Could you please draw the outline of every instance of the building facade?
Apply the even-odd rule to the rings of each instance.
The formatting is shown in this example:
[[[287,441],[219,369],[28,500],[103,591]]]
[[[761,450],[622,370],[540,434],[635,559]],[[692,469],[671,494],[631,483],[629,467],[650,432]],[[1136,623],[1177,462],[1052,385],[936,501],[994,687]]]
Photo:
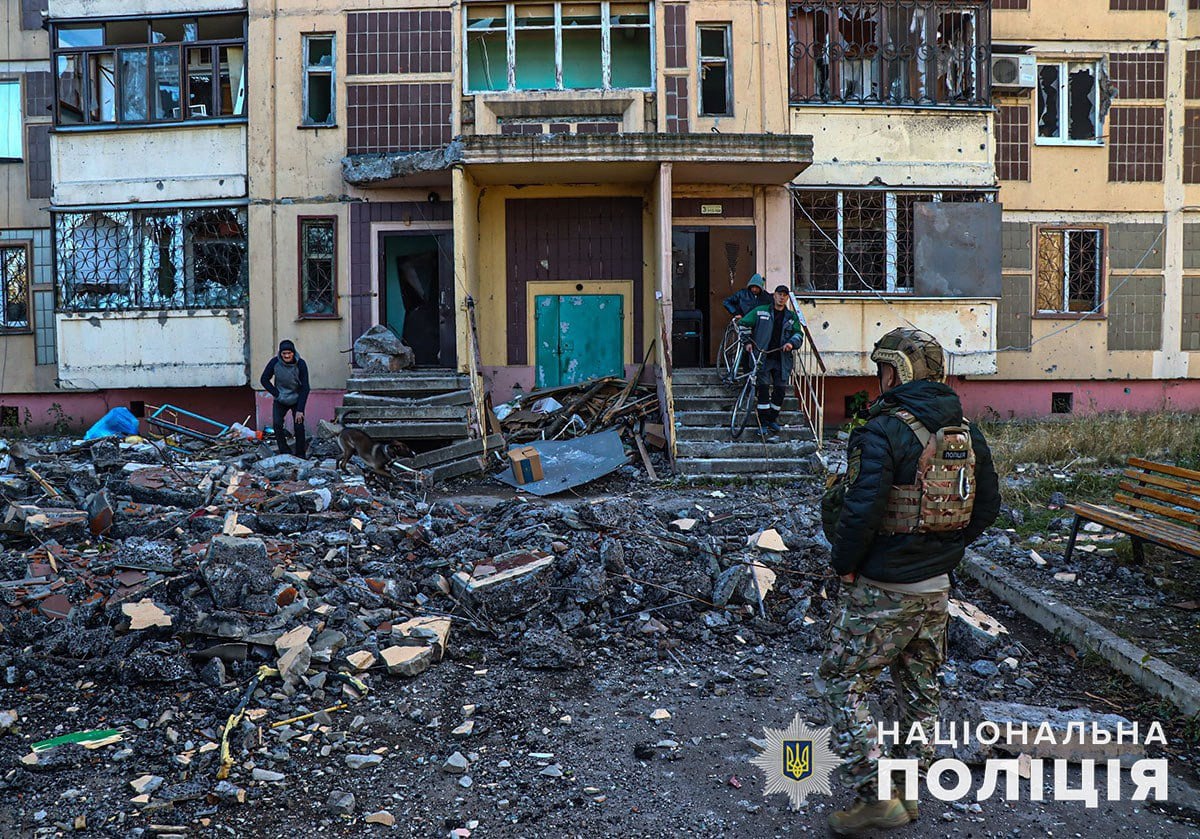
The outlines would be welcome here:
[[[0,394],[52,391],[56,375],[56,351],[53,281],[49,219],[44,210],[50,194],[50,144],[52,85],[46,33],[42,30],[44,4],[22,0],[5,0],[0,6],[4,35],[0,43],[0,189],[4,193],[0,205],[0,353]],[[0,399],[0,425],[14,429],[52,423],[51,400],[34,401]]]
[[[997,90],[997,167],[1004,209],[1002,298],[998,325],[998,373],[993,379],[969,383],[976,412],[1006,417],[1118,410],[1200,409],[1200,294],[1200,202],[1200,4],[1192,0],[1077,0],[1068,14],[1053,0],[1005,0],[998,2],[993,22],[995,49],[1009,65]]]
[[[839,422],[873,378],[868,349],[881,332],[913,324],[941,337],[972,414],[1034,416],[1060,409],[1187,407],[1189,352],[1200,351],[1189,244],[1200,223],[1192,184],[1193,50],[1200,18],[1186,0],[1089,0],[1069,17],[1044,0],[829,0],[486,3],[190,0],[185,12],[162,0],[50,0],[44,29],[9,38],[49,72],[49,107],[26,101],[21,136],[44,133],[49,179],[30,179],[37,152],[5,169],[28,188],[4,229],[25,232],[35,267],[39,218],[46,272],[29,274],[31,323],[0,336],[14,359],[4,403],[79,405],[82,414],[128,402],[172,402],[225,420],[270,416],[255,377],[282,338],[293,338],[311,367],[311,417],[330,418],[344,391],[356,336],[385,323],[412,347],[420,366],[465,370],[477,364],[499,402],[513,391],[632,371],[643,361],[664,380],[672,369],[711,364],[728,318],[720,303],[755,272],[792,287],[829,371],[827,421]],[[37,2],[8,3],[32,23]]]

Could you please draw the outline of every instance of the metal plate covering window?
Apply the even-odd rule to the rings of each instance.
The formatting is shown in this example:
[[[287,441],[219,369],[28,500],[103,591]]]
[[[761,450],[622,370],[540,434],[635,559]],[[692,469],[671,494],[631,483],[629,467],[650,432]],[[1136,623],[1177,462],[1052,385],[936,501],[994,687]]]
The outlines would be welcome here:
[[[0,162],[21,160],[23,155],[22,141],[21,84],[17,79],[0,79]]]
[[[302,125],[307,127],[331,126],[336,122],[335,95],[335,67],[336,63],[335,40],[333,34],[303,34],[302,39],[303,61]]]
[[[55,118],[57,126],[116,124],[176,123],[199,120],[237,119],[245,116],[246,81],[245,76],[246,16],[242,14],[198,17],[171,17],[59,23],[52,28],[56,99]]]
[[[300,317],[305,318],[337,317],[336,268],[337,237],[336,232],[337,217],[333,216],[301,217],[298,221],[299,228],[300,284]]]
[[[990,104],[990,0],[907,0],[900,2],[877,0],[824,0],[820,2],[789,2],[789,90],[792,104],[818,104],[985,107]]]
[[[877,190],[851,190],[839,191],[795,190],[797,205],[794,212],[794,271],[798,288],[806,291],[856,293],[912,293],[914,285],[914,207],[920,202],[985,202],[991,200],[991,194],[982,192],[900,192]]]
[[[1100,101],[1102,68],[1100,62],[1092,60],[1079,62],[1074,61],[1038,62],[1037,101],[1037,145],[1069,144],[1098,145],[1103,144],[1101,122],[1101,105]]]
[[[581,3],[538,3],[467,4],[465,16],[465,39],[467,46],[466,91],[610,89],[652,89],[654,85],[653,4],[609,2]]]
[[[245,207],[199,207],[182,209],[114,210],[54,214],[54,247],[60,311],[124,311],[132,309],[177,309],[245,307],[248,295],[246,212]]]
[[[0,246],[0,282],[2,282],[2,295],[0,315],[0,331],[28,331],[30,327],[29,309],[30,263],[30,248],[26,243]]]
[[[1097,228],[1042,228],[1037,231],[1037,267],[1035,281],[1035,312],[1040,313],[1092,313],[1100,308],[1102,299],[1104,268],[1104,230]]]
[[[701,116],[729,116],[733,115],[731,45],[731,24],[704,24],[697,27],[697,40],[700,60],[698,85],[699,93],[699,112]]]

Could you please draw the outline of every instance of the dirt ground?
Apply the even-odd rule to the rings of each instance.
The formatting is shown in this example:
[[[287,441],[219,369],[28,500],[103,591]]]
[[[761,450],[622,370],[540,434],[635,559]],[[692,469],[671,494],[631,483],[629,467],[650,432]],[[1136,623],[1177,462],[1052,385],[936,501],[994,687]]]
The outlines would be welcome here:
[[[265,712],[234,744],[236,762],[229,787],[218,788],[211,751],[182,764],[179,757],[217,739],[230,704],[246,682],[220,689],[186,680],[158,686],[92,679],[89,663],[56,654],[36,661],[0,646],[5,684],[0,687],[0,710],[14,708],[21,717],[14,732],[0,735],[0,836],[50,836],[73,832],[117,836],[278,836],[295,829],[331,835],[520,837],[681,835],[767,837],[826,833],[825,817],[847,797],[835,781],[833,799],[814,794],[799,813],[790,811],[785,796],[764,797],[750,738],[762,738],[764,726],[783,727],[798,713],[812,725],[825,721],[812,679],[822,650],[821,636],[836,596],[820,547],[805,543],[789,554],[764,620],[743,606],[727,624],[703,606],[672,597],[649,607],[624,589],[628,610],[610,609],[564,632],[574,649],[567,662],[530,661],[526,626],[490,624],[491,632],[456,624],[444,660],[415,678],[373,677],[366,697],[347,699],[348,708],[291,727],[285,744],[269,722],[319,708],[316,703],[269,688],[251,703]],[[1093,659],[1051,637],[969,585],[965,597],[1006,623],[1012,635],[997,656],[1016,654],[1018,668],[983,678],[971,672],[972,657],[952,648],[944,677],[944,713],[991,698],[1065,708],[1083,707],[1166,724],[1172,785],[1171,803],[1106,802],[1091,810],[1076,802],[934,802],[924,795],[920,820],[888,836],[1200,836],[1200,800],[1193,791],[1200,758],[1192,726]],[[743,530],[768,525],[763,510],[815,506],[816,486],[806,483],[772,490],[688,487],[606,487],[611,502],[667,520],[699,503],[719,519],[753,511]],[[92,751],[60,746],[46,765],[30,771],[20,763],[33,740],[100,726],[122,728],[123,742]],[[459,486],[451,500],[473,515],[513,496],[512,490],[478,482]],[[148,803],[134,804],[129,782],[147,774],[164,779]],[[353,807],[339,814],[329,801],[334,793],[353,793]],[[352,770],[346,755],[379,755],[379,764]],[[443,766],[456,751],[465,761],[465,775],[445,771]],[[794,610],[802,589],[812,601],[805,624]],[[364,822],[380,810],[395,818],[393,828]],[[255,769],[280,773],[280,780],[253,780]],[[468,718],[475,723],[470,734],[454,733]],[[658,708],[669,712],[668,720],[650,720]],[[578,500],[538,503],[560,508]]]

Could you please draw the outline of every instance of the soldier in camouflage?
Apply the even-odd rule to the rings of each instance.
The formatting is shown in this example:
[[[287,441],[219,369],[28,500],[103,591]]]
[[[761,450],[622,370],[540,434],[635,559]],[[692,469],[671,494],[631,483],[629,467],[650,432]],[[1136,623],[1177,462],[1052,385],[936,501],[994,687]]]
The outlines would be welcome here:
[[[848,809],[829,816],[829,827],[839,835],[899,826],[917,819],[917,802],[900,799],[878,800],[878,730],[866,699],[884,668],[888,668],[899,697],[901,742],[914,723],[920,724],[931,744],[940,701],[938,672],[945,655],[950,573],[960,563],[966,547],[996,519],[1000,504],[998,480],[986,441],[975,426],[970,426],[970,443],[974,453],[974,503],[966,528],[940,532],[894,532],[885,526],[892,489],[914,485],[924,444],[912,427],[912,418],[931,431],[964,424],[960,399],[944,382],[944,354],[934,337],[915,329],[897,329],[882,338],[870,356],[876,362],[882,396],[871,406],[869,423],[853,432],[849,442],[845,494],[832,543],[832,565],[843,581],[840,608],[831,622],[828,652],[819,669],[837,751],[845,759],[844,770],[858,800]],[[893,756],[917,758],[923,772],[933,760],[932,744],[908,753],[902,744]]]

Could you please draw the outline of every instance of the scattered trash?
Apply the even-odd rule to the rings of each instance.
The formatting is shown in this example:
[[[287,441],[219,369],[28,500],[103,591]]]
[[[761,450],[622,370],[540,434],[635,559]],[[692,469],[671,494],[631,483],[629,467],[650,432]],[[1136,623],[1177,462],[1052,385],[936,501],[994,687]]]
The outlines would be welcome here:
[[[99,420],[89,428],[84,437],[85,440],[91,440],[114,436],[123,438],[138,434],[139,428],[138,420],[127,407],[118,407],[110,410]]]

